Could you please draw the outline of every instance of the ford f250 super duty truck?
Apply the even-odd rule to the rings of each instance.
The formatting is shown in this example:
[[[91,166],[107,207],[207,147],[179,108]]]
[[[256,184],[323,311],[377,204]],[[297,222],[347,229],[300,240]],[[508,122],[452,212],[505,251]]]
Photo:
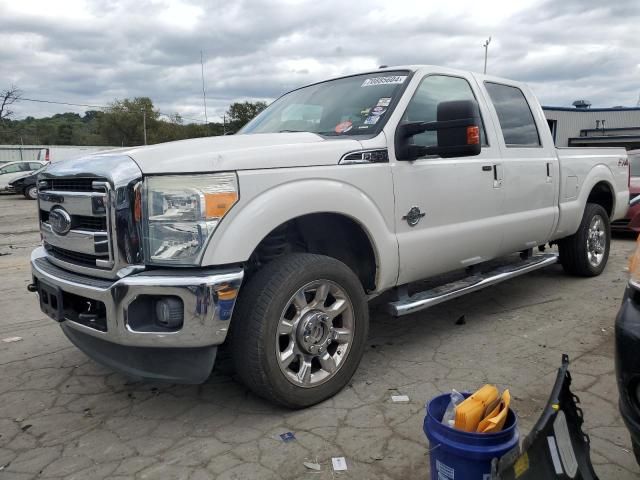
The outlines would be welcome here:
[[[130,376],[174,382],[201,383],[210,375],[219,346],[227,343],[240,378],[259,395],[289,407],[304,407],[334,395],[351,379],[363,354],[368,330],[367,300],[390,289],[388,310],[398,317],[558,261],[571,275],[596,276],[604,269],[609,253],[611,221],[625,217],[628,204],[628,161],[623,148],[556,149],[541,107],[526,85],[504,79],[432,66],[409,66],[382,69],[309,85],[283,95],[235,135],[188,140],[96,154],[51,165],[38,178],[39,215],[43,245],[32,253],[33,291],[38,292],[41,309],[58,322],[68,338],[87,355]],[[415,282],[459,270],[466,275],[424,291],[415,291]],[[558,245],[559,255],[537,252],[550,243]],[[492,267],[497,259],[510,255],[518,260]]]

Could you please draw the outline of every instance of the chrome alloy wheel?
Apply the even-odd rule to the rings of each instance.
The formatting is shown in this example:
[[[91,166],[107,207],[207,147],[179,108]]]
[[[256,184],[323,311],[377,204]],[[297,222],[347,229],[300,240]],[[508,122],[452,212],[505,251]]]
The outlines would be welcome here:
[[[280,369],[291,383],[303,387],[314,387],[325,382],[334,376],[343,364],[348,354],[352,343],[354,331],[354,309],[345,291],[337,284],[328,280],[317,280],[304,285],[288,301],[280,317],[276,337],[276,354]]]
[[[606,239],[605,223],[600,215],[595,215],[591,220],[587,236],[587,254],[589,263],[594,267],[598,267],[602,262],[605,254],[607,238]]]

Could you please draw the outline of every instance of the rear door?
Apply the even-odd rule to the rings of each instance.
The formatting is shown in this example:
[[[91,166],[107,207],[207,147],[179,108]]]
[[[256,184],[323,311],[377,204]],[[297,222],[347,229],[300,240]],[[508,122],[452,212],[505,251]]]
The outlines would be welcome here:
[[[534,247],[545,243],[549,238],[558,215],[557,196],[559,169],[558,158],[552,145],[543,145],[552,137],[543,129],[548,127],[535,99],[531,93],[516,86],[501,81],[484,81],[483,85],[487,94],[490,106],[499,122],[498,129],[498,143],[502,154],[503,186],[505,197],[502,219],[504,233],[502,242],[501,253],[505,254]]]
[[[401,122],[420,121],[424,122],[435,121],[438,103],[452,100],[479,99],[483,124],[481,128],[482,151],[478,156],[451,158],[428,156],[412,161],[399,161],[394,158],[392,168],[396,206],[396,227],[400,258],[399,283],[403,284],[455,269],[476,264],[496,256],[501,246],[502,232],[495,224],[503,207],[503,192],[499,178],[501,157],[490,115],[480,98],[471,76],[433,73],[423,76],[402,115]],[[436,132],[425,132],[412,138],[416,145],[428,146],[437,144]]]

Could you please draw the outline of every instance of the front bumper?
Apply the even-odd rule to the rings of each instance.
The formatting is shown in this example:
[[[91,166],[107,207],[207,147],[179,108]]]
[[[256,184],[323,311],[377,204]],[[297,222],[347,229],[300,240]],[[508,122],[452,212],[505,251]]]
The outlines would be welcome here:
[[[44,248],[40,247],[32,252],[31,261],[34,284],[56,289],[64,306],[57,317],[64,332],[75,345],[97,361],[135,377],[186,383],[198,383],[207,379],[215,359],[216,347],[224,341],[228,332],[231,314],[243,276],[241,268],[221,270],[193,269],[154,270],[131,275],[114,281],[85,276],[61,269],[47,260]],[[184,321],[181,328],[172,332],[135,319],[138,311],[130,306],[142,296],[171,296],[180,298],[184,306]],[[70,309],[66,303],[80,305],[84,299],[100,306],[100,311],[104,313],[98,328]],[[224,301],[218,295],[224,290]]]
[[[636,390],[640,384],[640,323],[640,292],[628,286],[616,319],[615,331],[616,353],[616,372],[619,394],[619,405],[622,417],[631,434],[632,441],[640,446],[640,400],[636,396]]]

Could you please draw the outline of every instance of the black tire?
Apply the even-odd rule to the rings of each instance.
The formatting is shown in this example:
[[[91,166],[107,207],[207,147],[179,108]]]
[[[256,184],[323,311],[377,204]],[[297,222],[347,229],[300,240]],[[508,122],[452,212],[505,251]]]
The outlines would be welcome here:
[[[368,308],[364,290],[358,278],[351,269],[341,262],[330,257],[311,254],[291,254],[274,260],[258,271],[242,289],[234,315],[231,350],[236,370],[245,385],[259,396],[288,408],[303,408],[320,402],[336,394],[349,382],[356,370],[363,355],[368,332]],[[295,293],[314,281],[327,281],[339,287],[350,301],[351,311],[352,333],[350,347],[344,350],[344,357],[336,371],[319,385],[303,386],[296,385],[287,378],[280,365],[277,352],[279,348],[279,324]],[[332,322],[341,320],[338,314]],[[330,347],[336,349],[330,345],[324,349],[328,353]]]
[[[569,274],[588,277],[600,275],[605,268],[609,255],[611,239],[610,221],[607,213],[601,205],[591,203],[587,203],[584,211],[582,220],[577,232],[572,236],[564,238],[558,242],[560,257],[560,261],[565,271]],[[604,237],[604,249],[602,258],[598,264],[595,264],[590,261],[590,255],[588,245],[590,227],[592,222],[597,216],[602,220]]]
[[[23,194],[27,199],[32,200],[37,200],[38,196],[37,187],[36,185],[32,185],[24,188]]]
[[[637,443],[632,441],[633,445],[633,450],[636,460],[639,466],[640,464],[640,444]]]

